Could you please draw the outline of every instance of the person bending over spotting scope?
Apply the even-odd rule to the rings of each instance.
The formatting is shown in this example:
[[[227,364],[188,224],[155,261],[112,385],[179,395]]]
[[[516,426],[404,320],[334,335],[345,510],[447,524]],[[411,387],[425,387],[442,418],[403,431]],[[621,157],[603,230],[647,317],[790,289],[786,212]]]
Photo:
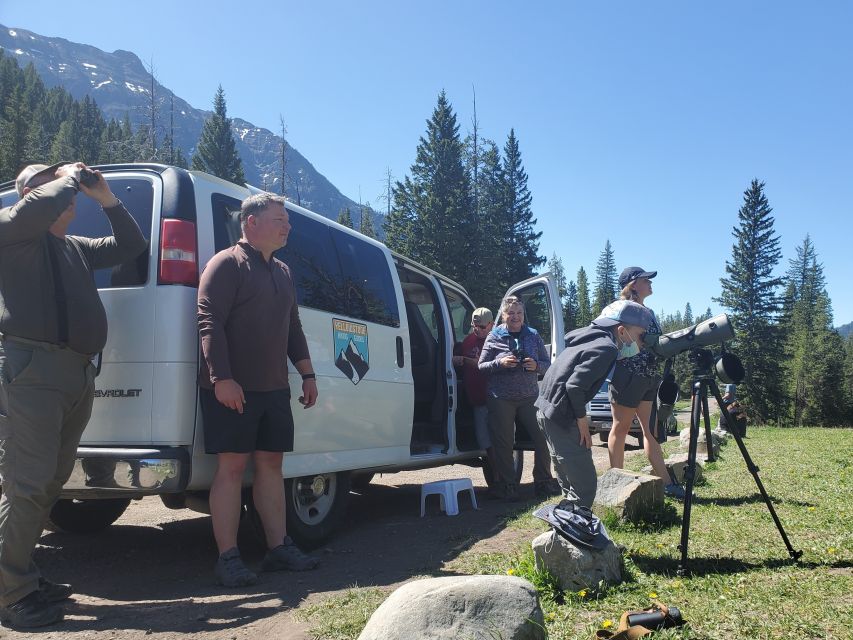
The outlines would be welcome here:
[[[536,403],[538,424],[545,436],[563,494],[590,508],[596,495],[597,479],[590,449],[592,442],[585,410],[587,404],[596,394],[619,360],[632,352],[634,346],[641,343],[643,334],[652,319],[651,312],[643,306],[632,301],[620,300],[608,305],[589,326],[571,332],[566,335],[566,346],[545,374]]]

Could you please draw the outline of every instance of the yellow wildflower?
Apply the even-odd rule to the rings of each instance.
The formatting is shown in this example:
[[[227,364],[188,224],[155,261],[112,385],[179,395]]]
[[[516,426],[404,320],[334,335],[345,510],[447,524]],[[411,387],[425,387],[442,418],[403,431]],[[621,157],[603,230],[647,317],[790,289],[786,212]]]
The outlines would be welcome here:
[[[587,589],[582,589],[577,592],[578,596],[582,598],[586,597],[587,593]]]
[[[653,599],[658,597],[658,594],[655,592],[650,592],[648,595],[649,598],[653,598]]]
[[[509,568],[506,573],[511,576],[514,575],[515,575],[515,569]]]
[[[602,626],[603,629],[607,629],[613,626],[613,621],[609,619],[603,621]]]
[[[837,550],[835,547],[829,547],[827,551],[828,551],[829,554],[835,554]]]
[[[815,511],[815,507],[813,506],[809,506],[808,509],[808,511],[813,512]]]

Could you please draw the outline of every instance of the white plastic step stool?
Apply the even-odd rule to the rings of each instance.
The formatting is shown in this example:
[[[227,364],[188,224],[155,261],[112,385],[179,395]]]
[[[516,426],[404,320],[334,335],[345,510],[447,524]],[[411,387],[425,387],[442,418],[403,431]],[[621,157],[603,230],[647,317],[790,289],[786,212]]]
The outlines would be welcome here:
[[[428,495],[436,494],[439,495],[441,509],[448,515],[456,515],[459,513],[458,496],[460,492],[467,491],[469,492],[472,504],[474,509],[478,509],[477,503],[472,482],[470,478],[454,479],[430,482],[422,485],[421,494],[421,517],[425,516],[425,500]]]

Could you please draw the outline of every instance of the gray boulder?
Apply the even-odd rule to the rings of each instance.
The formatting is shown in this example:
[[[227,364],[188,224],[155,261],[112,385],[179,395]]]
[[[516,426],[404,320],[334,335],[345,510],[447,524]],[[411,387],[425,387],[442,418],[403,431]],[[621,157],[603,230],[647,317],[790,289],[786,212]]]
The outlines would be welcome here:
[[[400,587],[373,613],[358,640],[437,640],[441,639],[488,640],[499,638],[506,640],[542,640],[546,637],[543,617],[535,587],[527,580],[510,576],[460,576],[423,579],[411,582]]]
[[[697,441],[697,460],[699,455],[708,455],[708,446],[706,440],[705,430],[703,426],[699,431]],[[683,450],[689,450],[690,427],[681,430],[679,438],[680,440],[680,445]],[[715,458],[719,451],[723,439],[712,431],[711,433],[713,454]]]
[[[612,541],[602,550],[589,549],[575,545],[552,529],[536,537],[532,543],[537,569],[545,569],[557,578],[562,589],[575,592],[585,588],[594,588],[602,581],[608,584],[616,584],[622,582],[622,558],[617,546]]]
[[[619,513],[622,519],[634,522],[642,521],[648,512],[659,512],[663,506],[664,500],[664,485],[663,480],[655,476],[632,472],[621,469],[610,469],[598,478],[597,492],[594,504],[601,508],[608,508],[613,509]]]
[[[664,460],[667,469],[671,471],[678,483],[684,483],[684,473],[687,463],[688,455],[685,451],[684,453],[677,453]],[[695,476],[695,482],[699,482],[703,476],[703,467],[705,463],[704,457],[697,456]],[[649,465],[642,469],[643,473],[652,474],[652,467]]]

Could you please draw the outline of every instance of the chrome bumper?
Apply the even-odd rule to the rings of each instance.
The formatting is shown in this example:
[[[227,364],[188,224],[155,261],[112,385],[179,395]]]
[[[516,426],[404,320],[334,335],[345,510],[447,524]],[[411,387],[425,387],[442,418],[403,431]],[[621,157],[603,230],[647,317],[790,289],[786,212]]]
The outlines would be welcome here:
[[[154,495],[184,491],[189,476],[190,458],[188,451],[182,447],[140,448],[79,447],[73,470],[61,493],[62,498],[87,498]]]

